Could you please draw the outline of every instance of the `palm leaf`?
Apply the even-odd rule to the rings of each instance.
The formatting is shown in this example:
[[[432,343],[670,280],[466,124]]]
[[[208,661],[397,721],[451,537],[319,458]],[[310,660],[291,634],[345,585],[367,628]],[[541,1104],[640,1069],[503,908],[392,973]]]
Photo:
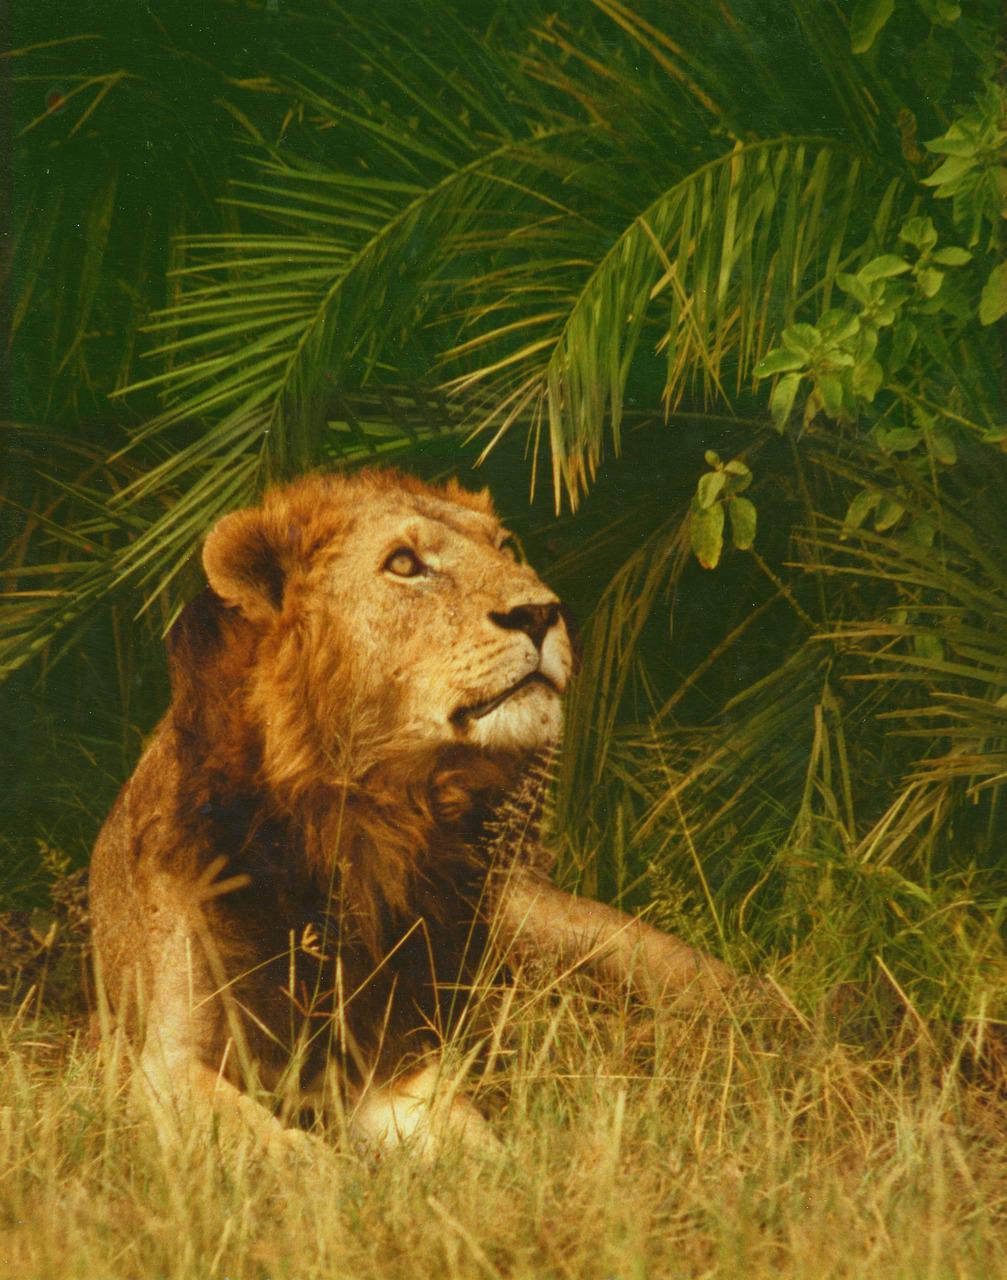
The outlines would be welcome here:
[[[318,442],[291,440],[306,430],[321,369],[341,370],[357,360],[372,368],[391,332],[386,316],[412,315],[419,302],[419,284],[434,275],[445,243],[464,232],[468,207],[486,185],[485,172],[521,171],[532,152],[570,130],[564,128],[531,140],[506,143],[439,177],[426,187],[337,178],[264,163],[253,207],[275,222],[301,221],[307,229],[303,238],[289,234],[257,235],[250,256],[246,237],[205,237],[187,247],[191,255],[210,254],[209,263],[192,262],[180,274],[198,285],[155,318],[158,328],[187,332],[158,347],[157,355],[173,359],[169,368],[133,388],[158,386],[171,404],[146,430],[161,431],[184,419],[225,412],[230,419],[269,405],[271,449],[291,454],[289,465],[317,456]],[[400,264],[408,246],[422,245],[414,281],[402,282]],[[347,222],[346,202],[354,203],[355,217]],[[389,209],[388,197],[393,190],[399,201]],[[248,199],[235,199],[238,207],[250,207]]]
[[[194,549],[215,520],[231,508],[251,503],[265,481],[266,461],[263,443],[270,419],[262,409],[258,414],[235,415],[208,441],[201,435],[181,451],[168,453],[158,465],[137,475],[124,457],[115,462],[115,495],[87,483],[50,478],[51,489],[62,496],[46,509],[27,512],[23,544],[33,546],[33,554],[4,570],[0,622],[0,673],[7,675],[50,649],[55,637],[63,633],[63,653],[97,610],[127,602],[134,617],[157,609],[159,630],[166,630],[194,585],[190,577]],[[386,388],[377,394],[329,395],[325,408],[327,456],[342,466],[395,458],[466,429],[456,409],[424,391]],[[173,492],[166,477],[188,478],[186,488]]]
[[[674,409],[688,391],[731,403],[724,378],[730,357],[735,387],[741,384],[804,293],[817,285],[828,289],[848,225],[850,198],[824,214],[825,196],[834,186],[834,150],[822,139],[783,138],[738,145],[676,181],[627,225],[581,282],[571,290],[564,266],[577,259],[572,245],[565,259],[553,258],[555,285],[543,294],[541,261],[526,259],[492,279],[494,305],[481,298],[470,319],[488,315],[492,323],[447,356],[469,360],[478,348],[489,348],[494,358],[453,378],[449,386],[470,395],[476,387],[493,407],[481,418],[480,429],[496,426],[516,401],[546,418],[551,446],[555,497],[565,490],[573,504],[596,476],[607,426],[617,451],[626,387],[646,322],[657,321],[654,348],[666,351],[665,402]],[[855,164],[849,171],[846,190],[851,197],[858,171]],[[554,242],[563,230],[549,227]]]

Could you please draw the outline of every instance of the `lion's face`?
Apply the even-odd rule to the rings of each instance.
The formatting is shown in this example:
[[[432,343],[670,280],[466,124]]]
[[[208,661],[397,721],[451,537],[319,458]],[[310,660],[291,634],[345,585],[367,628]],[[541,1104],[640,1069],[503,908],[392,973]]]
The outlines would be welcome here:
[[[223,518],[208,538],[203,558],[212,587],[226,602],[237,605],[262,631],[257,674],[270,727],[291,718],[290,701],[308,704],[317,733],[338,740],[348,733],[428,749],[462,743],[485,749],[518,753],[546,746],[559,738],[562,700],[573,666],[570,635],[558,600],[530,568],[516,559],[513,545],[483,495],[468,494],[452,486],[442,490],[379,471],[354,478],[314,477],[268,495],[262,507]]]
[[[329,564],[323,579],[333,613],[354,653],[363,657],[359,677],[374,687],[392,685],[399,695],[404,730],[428,743],[468,742],[486,747],[524,750],[547,744],[558,737],[561,720],[560,700],[571,673],[571,645],[556,597],[529,567],[518,562],[505,532],[494,517],[431,495],[390,493],[370,502]]]

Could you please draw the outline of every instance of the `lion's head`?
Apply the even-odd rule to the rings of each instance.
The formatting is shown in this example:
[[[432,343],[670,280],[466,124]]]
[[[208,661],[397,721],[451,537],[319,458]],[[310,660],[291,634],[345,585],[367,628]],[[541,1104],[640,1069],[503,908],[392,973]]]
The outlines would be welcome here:
[[[202,558],[211,589],[241,630],[242,662],[231,662],[232,697],[246,702],[263,734],[262,762],[267,778],[292,784],[330,772],[334,781],[356,775],[394,751],[397,757],[426,756],[462,745],[490,753],[519,755],[555,742],[561,728],[561,699],[572,670],[571,638],[560,602],[529,567],[519,561],[486,493],[468,493],[452,482],[439,489],[398,473],[372,470],[353,477],[314,475],[268,493],[260,506],[223,516],[207,537]]]

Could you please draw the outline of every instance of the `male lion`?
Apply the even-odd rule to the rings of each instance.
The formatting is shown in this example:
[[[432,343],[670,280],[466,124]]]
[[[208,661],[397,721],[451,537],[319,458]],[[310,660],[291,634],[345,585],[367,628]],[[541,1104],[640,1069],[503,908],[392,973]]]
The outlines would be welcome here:
[[[503,959],[530,950],[675,994],[709,997],[728,980],[724,968],[645,924],[599,904],[561,894],[532,864],[492,869],[490,824],[530,758],[556,741],[573,660],[564,610],[531,569],[514,558],[487,495],[434,487],[392,472],[372,471],[352,477],[315,475],[269,493],[259,507],[227,514],[210,532],[202,552],[208,586],[184,611],[168,635],[173,702],[103,827],[93,855],[90,884],[96,960],[113,1008],[140,1045],[139,1072],[166,1115],[182,1096],[209,1099],[224,1115],[240,1116],[273,1142],[295,1137],[248,1090],[292,1081],[308,1092],[334,1073],[357,1133],[383,1147],[409,1136],[422,1147],[447,1131],[478,1139],[484,1122],[464,1097],[437,1097],[437,1053],[489,948]]]

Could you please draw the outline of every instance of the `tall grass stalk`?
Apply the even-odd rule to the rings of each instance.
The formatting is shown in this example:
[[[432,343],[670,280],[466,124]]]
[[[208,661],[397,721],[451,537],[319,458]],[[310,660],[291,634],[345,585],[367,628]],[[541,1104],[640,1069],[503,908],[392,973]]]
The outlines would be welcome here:
[[[490,1037],[496,1051],[470,1072],[469,1083],[501,1141],[501,1149],[483,1156],[447,1149],[430,1165],[404,1151],[379,1160],[353,1148],[338,1117],[309,1161],[264,1156],[246,1136],[224,1133],[206,1116],[193,1116],[177,1145],[160,1146],[151,1119],[131,1096],[123,1067],[131,1053],[107,1028],[101,1050],[90,1047],[83,1029],[11,1010],[0,1025],[0,1275],[21,1280],[209,1280],[396,1280],[400,1277],[554,1277],[570,1280],[657,1277],[932,1278],[1000,1275],[1007,1266],[1007,1156],[1003,1145],[1004,1101],[961,1065],[974,1057],[975,1026],[945,1045],[910,1015],[869,1047],[833,1026],[768,1023],[741,1006],[722,1017],[675,1017],[661,1009],[631,1006],[571,981],[549,989],[515,986],[498,1007],[508,1013]],[[470,1045],[448,1047],[459,1064]]]

